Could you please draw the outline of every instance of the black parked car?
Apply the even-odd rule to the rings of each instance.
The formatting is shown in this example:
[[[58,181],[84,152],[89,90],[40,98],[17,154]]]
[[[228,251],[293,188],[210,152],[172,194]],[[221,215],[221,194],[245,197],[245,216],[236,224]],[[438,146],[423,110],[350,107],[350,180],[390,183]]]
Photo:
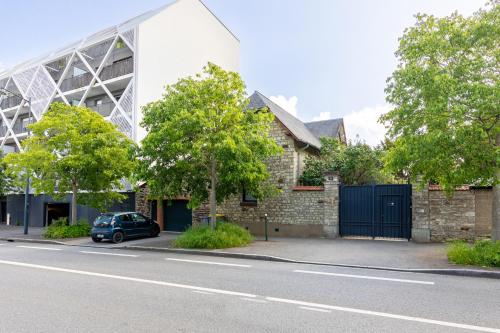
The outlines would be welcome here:
[[[155,221],[137,212],[122,212],[118,213],[105,213],[98,216],[94,222],[91,232],[91,237],[94,242],[100,242],[104,239],[112,240],[115,243],[119,243],[128,238],[143,237],[141,236],[157,237],[160,232],[160,227]]]

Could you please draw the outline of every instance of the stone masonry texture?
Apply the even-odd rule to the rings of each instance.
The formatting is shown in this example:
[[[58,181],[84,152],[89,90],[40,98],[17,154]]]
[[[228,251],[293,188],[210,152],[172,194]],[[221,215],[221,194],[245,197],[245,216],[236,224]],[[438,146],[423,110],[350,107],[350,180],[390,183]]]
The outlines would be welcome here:
[[[492,192],[490,188],[477,188],[477,189],[465,187],[455,191],[451,197],[448,197],[444,191],[435,188],[431,189],[425,188],[421,190],[414,189],[412,195],[413,238],[422,237],[419,241],[426,241],[439,242],[458,239],[472,241],[478,239],[489,237],[491,233],[492,201]],[[425,233],[428,233],[428,240],[421,236]]]

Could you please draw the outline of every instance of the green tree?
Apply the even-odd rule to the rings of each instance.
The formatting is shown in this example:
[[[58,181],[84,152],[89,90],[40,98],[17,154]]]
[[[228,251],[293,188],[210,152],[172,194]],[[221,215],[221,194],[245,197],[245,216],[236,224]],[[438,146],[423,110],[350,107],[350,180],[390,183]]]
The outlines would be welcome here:
[[[500,86],[499,82],[500,64],[500,7],[497,1],[491,1],[487,6],[469,17],[462,17],[456,13],[444,18],[418,14],[416,25],[405,30],[396,53],[399,65],[390,78],[386,89],[387,99],[395,108],[380,119],[388,125],[388,134],[394,144],[386,156],[386,166],[390,171],[407,170],[413,182],[420,175],[423,182],[436,181],[451,195],[455,187],[463,184],[486,185],[498,185],[500,180],[499,168],[500,158]],[[500,189],[496,186],[494,203],[500,204]],[[500,215],[500,205],[495,211]]]
[[[359,185],[392,182],[392,178],[382,172],[383,167],[382,158],[383,151],[379,148],[373,148],[366,144],[360,141],[350,142],[346,145],[341,143],[338,139],[325,137],[321,139],[322,146],[319,157],[310,157],[306,158],[304,171],[300,178],[301,183],[305,185],[323,185],[324,175],[325,171],[334,171],[338,172],[343,183],[349,185]]]
[[[3,160],[3,156],[0,161],[0,195],[3,196],[15,190],[15,188],[13,185],[13,181],[11,177],[7,174],[5,162]]]
[[[103,209],[115,201],[123,199],[123,195],[113,190],[119,189],[121,180],[130,176],[135,166],[135,161],[133,157],[134,143],[101,116],[88,108],[71,106],[61,103],[53,103],[50,108],[40,121],[29,126],[33,135],[22,142],[23,151],[19,153],[11,153],[5,156],[4,160],[7,166],[7,172],[14,177],[21,186],[26,180],[26,176],[30,177],[33,188],[36,194],[45,193],[57,198],[63,198],[68,192],[72,194],[71,208],[71,223],[76,223],[77,203],[91,206],[97,209]]]
[[[180,195],[188,195],[190,199],[190,207],[194,208],[209,199],[211,222],[213,228],[216,218],[216,205],[231,194],[240,193],[244,188],[260,199],[272,193],[273,187],[266,181],[269,176],[264,160],[281,151],[273,139],[268,136],[273,116],[268,110],[246,110],[247,102],[244,83],[237,73],[225,71],[216,65],[209,63],[202,74],[181,79],[173,85],[167,86],[163,99],[149,104],[143,108],[144,116],[142,124],[149,133],[142,142],[140,153],[140,164],[138,175],[147,182],[152,197],[160,198],[174,198]]]

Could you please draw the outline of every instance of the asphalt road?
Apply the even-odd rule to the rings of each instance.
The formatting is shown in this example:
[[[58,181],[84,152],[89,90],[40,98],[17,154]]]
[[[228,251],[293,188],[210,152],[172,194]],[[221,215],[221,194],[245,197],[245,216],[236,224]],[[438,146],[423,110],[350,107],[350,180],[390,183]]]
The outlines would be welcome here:
[[[17,243],[0,243],[0,332],[275,332],[464,332],[469,331],[500,332],[500,280],[340,268],[295,264],[111,249]]]

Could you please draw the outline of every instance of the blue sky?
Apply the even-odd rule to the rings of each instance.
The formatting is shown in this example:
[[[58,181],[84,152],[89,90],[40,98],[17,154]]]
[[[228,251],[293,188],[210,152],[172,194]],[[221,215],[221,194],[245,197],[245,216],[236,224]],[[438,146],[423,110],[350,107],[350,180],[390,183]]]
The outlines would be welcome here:
[[[397,47],[397,39],[406,27],[414,24],[414,14],[421,12],[441,16],[445,16],[456,10],[468,16],[484,4],[486,0],[379,0],[204,0],[205,4],[238,36],[241,42],[241,73],[247,84],[249,93],[258,90],[269,96],[303,120],[345,117],[348,137],[353,138],[358,135],[369,143],[376,144],[383,134],[384,129],[375,123],[379,114],[389,109],[384,98],[385,80],[396,67],[394,52]],[[170,0],[91,0],[79,1],[57,0],[24,0],[20,1],[1,1],[2,27],[0,34],[0,67],[9,67],[17,63],[60,47],[94,32],[170,2]]]

